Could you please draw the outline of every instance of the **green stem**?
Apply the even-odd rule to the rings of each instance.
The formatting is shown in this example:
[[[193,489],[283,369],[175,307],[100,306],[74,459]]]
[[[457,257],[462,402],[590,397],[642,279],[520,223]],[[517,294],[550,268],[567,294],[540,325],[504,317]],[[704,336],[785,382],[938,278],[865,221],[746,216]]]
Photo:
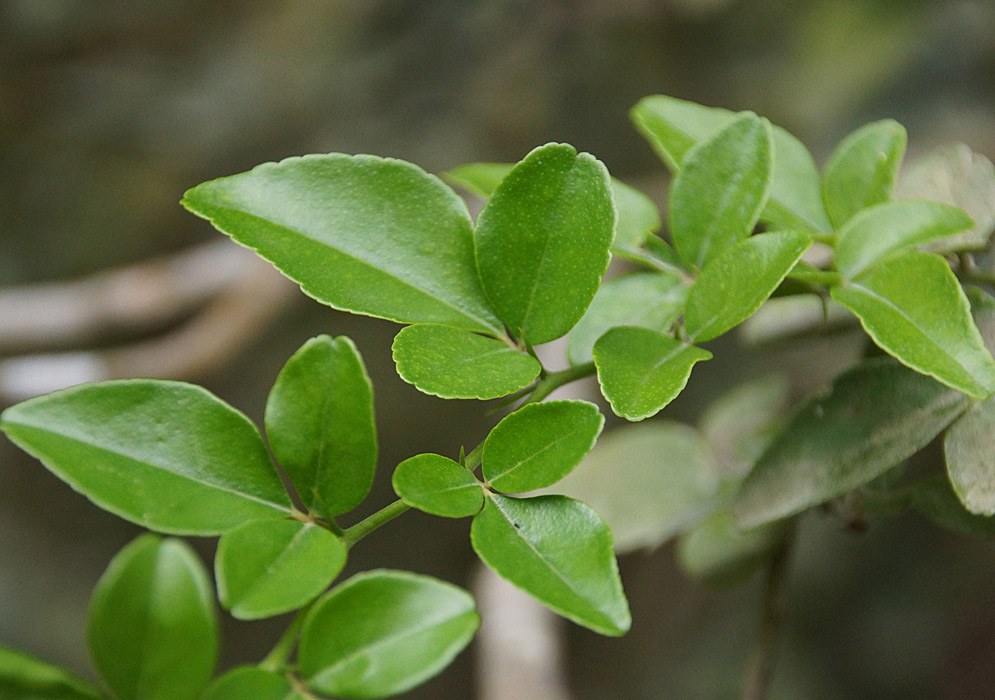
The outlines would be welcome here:
[[[814,232],[810,233],[812,240],[834,247],[835,247],[838,240],[838,234],[834,233],[829,233]]]
[[[538,382],[535,389],[529,398],[524,401],[522,405],[541,401],[554,391],[564,385],[595,373],[596,369],[593,361],[584,364],[548,374]]]
[[[350,548],[360,539],[411,508],[401,500],[397,500],[374,513],[358,523],[344,530],[341,538],[346,547]]]
[[[260,662],[259,667],[265,670],[278,673],[287,667],[289,658],[296,644],[303,621],[313,605],[314,601],[300,609],[286,630],[266,657]]]
[[[785,587],[793,533],[789,533],[780,547],[768,564],[761,620],[756,644],[743,687],[742,700],[766,700],[769,696],[777,650],[777,643],[783,617]]]

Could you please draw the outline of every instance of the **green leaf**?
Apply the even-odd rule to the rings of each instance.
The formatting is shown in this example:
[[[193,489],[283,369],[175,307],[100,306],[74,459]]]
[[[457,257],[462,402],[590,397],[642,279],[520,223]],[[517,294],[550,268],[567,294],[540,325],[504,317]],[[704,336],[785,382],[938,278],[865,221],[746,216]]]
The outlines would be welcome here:
[[[972,513],[987,516],[995,515],[995,399],[990,399],[974,405],[967,413],[953,423],[944,438],[944,448],[948,473],[954,490],[966,509]]]
[[[772,137],[770,124],[751,113],[743,113],[722,127],[718,132],[689,151],[671,187],[669,213],[670,231],[676,250],[689,265],[699,269],[727,248],[750,235],[767,200],[772,172]]]
[[[592,361],[595,342],[608,330],[617,326],[637,326],[665,332],[682,312],[686,303],[689,288],[675,275],[659,272],[637,272],[612,278],[602,284],[585,314],[571,332],[568,340],[567,353],[569,362],[576,366]]]
[[[96,688],[59,667],[47,663],[28,655],[9,648],[0,647],[0,696],[6,700],[101,700],[102,696]]]
[[[398,571],[376,570],[354,576],[320,599],[304,620],[298,655],[300,671],[307,685],[317,692],[348,698],[379,698],[406,691],[440,672],[470,642],[480,622],[472,597],[466,591],[433,578]]]
[[[794,231],[779,231],[753,236],[741,241],[721,253],[703,269],[688,296],[685,318],[686,331],[693,342],[703,342],[714,338],[733,328],[754,313],[771,295],[812,242],[807,233]]]
[[[965,409],[969,401],[967,397],[927,377],[910,371],[887,357],[861,364],[837,378],[828,394],[812,398],[793,417],[765,452],[743,483],[734,505],[734,514],[740,527],[746,529],[789,516],[843,494],[870,481],[925,446]]]
[[[509,346],[503,341],[445,326],[430,324],[419,324],[402,329],[395,338],[392,350],[398,373],[403,379],[425,393],[445,398],[480,399],[491,399],[508,395],[530,384],[539,374],[541,366],[533,356]]]
[[[711,353],[706,350],[685,344],[671,337],[649,329],[624,326],[614,328],[603,335],[594,346],[593,353],[601,389],[616,414],[631,421],[637,421],[654,415],[676,397],[686,385],[694,364],[712,357]]]
[[[706,521],[680,539],[676,551],[678,564],[687,574],[713,586],[725,587],[744,583],[758,569],[768,562],[782,544],[787,528],[786,523],[780,522],[768,524],[745,532],[738,528],[730,512],[724,510],[716,513]]]
[[[243,666],[231,670],[213,682],[199,700],[305,700],[302,696],[294,692],[288,680],[282,675],[253,666]]]
[[[218,654],[218,632],[211,586],[206,571],[195,553],[183,541],[146,534],[133,541],[116,555],[99,581],[92,596],[87,624],[87,641],[94,666],[104,682],[120,700],[196,700],[210,680]]]
[[[479,162],[461,165],[442,174],[443,178],[450,183],[483,198],[489,197],[515,165],[510,163],[499,163]]]
[[[346,563],[346,548],[339,538],[327,530],[312,523],[305,523],[294,520],[260,520],[248,522],[224,534],[219,542],[215,562],[215,573],[220,602],[235,618],[248,620],[269,617],[300,608],[324,591]]]
[[[947,205],[930,202],[908,200],[881,204],[862,211],[851,219],[840,231],[836,251],[836,267],[847,279],[853,279],[888,257],[932,240],[953,234],[971,226],[973,221],[962,211]]]
[[[404,161],[361,155],[328,154],[308,156],[264,164],[244,173],[204,183],[186,192],[181,204],[238,242],[253,249],[301,287],[308,295],[335,308],[404,323],[435,322],[480,332],[499,333],[502,327],[482,294],[475,268],[472,236],[473,224],[463,200],[437,178]]]
[[[289,360],[281,371],[268,397],[265,415],[266,432],[274,455],[295,486],[306,507],[326,518],[350,511],[365,498],[373,482],[377,456],[377,443],[373,404],[373,389],[362,360],[351,340],[343,336],[335,339],[323,334],[306,342]]]
[[[971,318],[969,304],[961,287],[944,259],[929,253],[912,252],[883,262],[850,284],[831,289],[832,297],[852,311],[875,342],[903,363],[975,398],[986,399],[995,389],[995,364]]]
[[[513,333],[535,346],[565,335],[582,316],[598,288],[609,261],[616,222],[616,216],[609,176],[603,164],[588,153],[578,153],[567,144],[548,144],[532,151],[506,176],[478,216],[475,236],[477,264],[484,291],[499,315]]]
[[[936,474],[917,483],[911,494],[911,504],[913,508],[926,516],[942,528],[960,534],[978,537],[990,538],[995,537],[995,518],[970,513],[964,506],[952,488],[949,480],[945,474]]]
[[[892,120],[883,120],[865,125],[849,135],[837,146],[826,165],[823,186],[823,195],[827,212],[837,228],[841,227],[853,216],[865,208],[890,201],[907,141],[907,135],[903,126]]]
[[[0,426],[17,445],[39,460],[56,475],[99,506],[127,520],[163,532],[204,535],[218,534],[251,518],[286,516],[292,506],[256,428],[245,416],[200,387],[178,382],[151,380],[126,380],[76,386],[18,404],[0,414]]]
[[[483,488],[472,473],[455,461],[436,454],[420,454],[402,461],[396,468],[392,480],[394,490],[407,504],[425,512],[439,516],[459,518],[474,515],[483,507]]]
[[[636,127],[673,172],[678,172],[687,152],[697,143],[704,140],[732,118],[733,113],[725,109],[708,107],[695,103],[663,95],[644,97],[630,112],[630,116]]]
[[[675,534],[697,523],[719,504],[718,466],[708,443],[698,431],[687,425],[669,421],[658,420],[636,425],[626,425],[606,432],[586,460],[557,485],[557,490],[590,504],[603,518],[614,534],[616,552],[625,553],[638,549],[657,547]]]
[[[937,150],[916,161],[908,168],[902,170],[895,191],[896,198],[928,200],[948,204],[963,210],[975,221],[974,226],[967,231],[930,242],[924,248],[929,251],[944,254],[955,251],[984,247],[995,230],[995,166],[984,156],[973,152],[965,144],[953,144]]]
[[[491,487],[505,492],[518,493],[530,491],[552,485],[568,474],[590,452],[602,430],[604,418],[596,406],[585,401],[552,401],[526,405],[502,419],[490,432],[483,444],[482,457],[482,472]]]
[[[499,575],[536,598],[559,614],[598,633],[614,636],[622,635],[630,628],[631,620],[612,549],[612,534],[593,509],[578,501],[562,496],[544,496],[522,499],[490,494],[483,509],[473,520],[470,540],[479,557]]]

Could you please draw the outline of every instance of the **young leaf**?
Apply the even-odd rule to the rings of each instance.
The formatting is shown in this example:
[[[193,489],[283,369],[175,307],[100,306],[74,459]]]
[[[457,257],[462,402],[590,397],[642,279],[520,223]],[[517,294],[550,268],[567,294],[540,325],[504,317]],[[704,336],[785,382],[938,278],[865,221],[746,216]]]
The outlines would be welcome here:
[[[235,618],[248,620],[269,617],[300,608],[323,591],[341,570],[346,560],[346,548],[338,537],[322,527],[293,520],[259,520],[249,522],[224,534],[219,542],[215,560],[215,570],[219,599]]]
[[[594,346],[593,353],[602,392],[616,414],[631,421],[638,421],[656,414],[682,391],[688,380],[694,363],[712,358],[712,354],[706,350],[685,344],[673,338],[649,329],[624,326],[611,329],[600,338]]]
[[[995,518],[970,513],[955,493],[946,474],[936,474],[917,483],[911,494],[911,507],[926,516],[942,528],[960,534],[977,537],[990,538],[995,537]]]
[[[87,624],[87,641],[94,666],[105,683],[119,700],[197,700],[211,678],[218,653],[218,632],[211,587],[208,576],[196,554],[183,541],[146,534],[133,541],[116,555],[97,584],[92,597]]]
[[[616,222],[616,216],[609,176],[603,164],[588,153],[577,153],[573,147],[563,144],[548,144],[532,151],[506,176],[478,216],[475,235],[477,264],[483,288],[498,314],[514,334],[536,346],[562,336],[580,319],[596,292],[609,261]]]
[[[242,666],[231,670],[211,683],[200,700],[304,700],[303,696],[294,692],[288,680],[282,675],[253,666]]]
[[[420,454],[402,461],[396,468],[392,480],[394,490],[407,504],[425,512],[439,516],[459,518],[474,515],[483,507],[483,488],[472,473],[455,461],[436,454]]]
[[[929,253],[912,252],[882,262],[850,284],[831,289],[832,296],[856,315],[867,332],[878,345],[905,364],[975,398],[986,399],[995,389],[995,364],[971,318],[969,304],[961,287],[944,259]]]
[[[588,453],[594,445],[604,423],[604,418],[594,404],[577,400],[573,401],[553,401],[526,405],[507,416],[492,429],[483,444],[482,459],[482,473],[492,487],[505,492],[518,493],[530,491],[552,485],[568,474]]]
[[[350,511],[365,498],[373,482],[377,456],[377,443],[373,404],[373,389],[359,353],[349,338],[321,335],[306,342],[288,361],[280,373],[268,397],[265,415],[266,432],[274,455],[293,483],[306,507],[326,518]]]
[[[181,204],[238,242],[255,250],[315,299],[339,309],[405,323],[433,322],[485,333],[501,333],[501,324],[485,300],[475,269],[471,218],[462,199],[435,177],[404,161],[361,155],[330,154],[305,156],[261,165],[248,172],[204,183],[186,192]]]
[[[614,535],[616,553],[626,553],[637,549],[657,547],[675,534],[697,523],[719,504],[718,491],[717,464],[707,441],[692,427],[676,422],[657,420],[637,425],[626,425],[606,433],[583,463],[557,485],[557,489],[590,505],[603,517]]]
[[[6,700],[101,700],[102,696],[96,688],[59,667],[47,663],[23,653],[0,646],[0,696]]]
[[[0,426],[17,445],[41,461],[48,469],[99,506],[123,518],[152,529],[172,533],[207,535],[218,534],[249,519],[286,516],[292,506],[256,428],[245,416],[200,387],[178,382],[154,380],[122,380],[76,386],[17,404],[0,414]]]
[[[336,587],[317,602],[304,620],[298,654],[300,671],[308,687],[320,693],[349,698],[380,698],[406,691],[438,673],[470,642],[480,622],[472,597],[466,591],[433,578],[399,571],[375,570],[357,575]]]
[[[593,509],[578,501],[562,496],[544,496],[522,499],[491,494],[485,501],[484,509],[474,517],[471,529],[471,542],[479,557],[498,574],[568,619],[602,634],[616,636],[623,634],[630,628],[631,620],[612,549],[612,534]]]
[[[608,330],[616,326],[637,326],[665,332],[684,309],[689,289],[676,275],[660,272],[637,272],[612,278],[602,284],[585,314],[571,332],[568,340],[567,355],[569,362],[576,366],[592,361],[595,342]]]
[[[840,227],[861,210],[890,200],[906,145],[907,135],[903,126],[892,120],[883,120],[865,125],[849,135],[837,146],[826,165],[823,186],[823,195],[827,212],[836,227]]]
[[[695,342],[704,342],[719,336],[737,325],[755,312],[775,290],[811,243],[808,233],[793,231],[779,231],[750,237],[737,243],[720,254],[704,268],[689,293],[685,315],[685,326],[690,339]]]
[[[749,579],[755,571],[765,564],[782,544],[787,528],[785,523],[772,523],[744,532],[737,527],[731,513],[724,510],[718,512],[679,540],[676,551],[678,564],[686,573],[711,585],[721,587],[736,585]]]
[[[976,404],[950,427],[944,438],[944,448],[948,473],[954,490],[966,509],[972,513],[987,516],[995,515],[995,399],[990,399]]]
[[[631,109],[630,116],[636,127],[653,147],[672,172],[678,172],[687,152],[697,143],[704,140],[733,117],[733,113],[726,109],[707,107],[696,103],[662,95],[657,95],[644,98]]]
[[[971,226],[973,221],[962,211],[947,205],[930,202],[906,200],[881,204],[862,211],[851,219],[840,231],[836,251],[836,267],[847,279],[853,279],[887,257],[935,239],[953,234]]]
[[[767,200],[772,172],[772,137],[770,124],[751,113],[743,113],[722,127],[718,132],[689,151],[671,187],[669,214],[670,230],[676,250],[690,266],[699,269],[727,248],[750,235]]]
[[[403,328],[394,339],[392,351],[398,374],[406,381],[425,393],[445,398],[480,399],[492,399],[508,395],[530,384],[542,370],[539,362],[529,354],[511,347],[503,341],[445,326],[430,324],[420,324]]]
[[[845,493],[870,481],[926,445],[968,406],[969,398],[927,377],[910,371],[888,358],[879,358],[862,364],[838,377],[827,395],[815,397],[799,410],[777,438],[773,440],[743,484],[734,504],[734,514],[740,527],[747,529],[791,515]]]

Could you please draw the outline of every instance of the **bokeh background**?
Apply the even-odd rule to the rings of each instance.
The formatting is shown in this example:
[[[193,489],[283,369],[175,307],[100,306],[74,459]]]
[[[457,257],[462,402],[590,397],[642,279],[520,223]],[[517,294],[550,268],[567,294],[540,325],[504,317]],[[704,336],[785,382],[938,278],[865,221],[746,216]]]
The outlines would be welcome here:
[[[92,275],[184,253],[222,237],[176,204],[186,187],[271,160],[310,152],[363,152],[405,158],[435,173],[469,161],[513,161],[548,140],[566,141],[603,159],[613,174],[665,201],[665,170],[628,122],[627,111],[641,96],[660,93],[733,109],[752,109],[800,136],[821,164],[840,137],[869,120],[893,116],[909,129],[909,157],[956,140],[995,158],[995,4],[988,0],[656,0],[366,0],[299,0],[220,3],[207,0],[0,0],[0,302],[45,300],[38,317],[69,315],[59,296],[39,296],[37,284],[92,279]],[[781,698],[991,698],[995,680],[995,549],[990,542],[959,539],[913,517],[873,521],[861,535],[846,531],[840,521],[814,513],[804,519],[788,585],[788,609],[774,694]],[[475,445],[495,419],[489,406],[424,397],[396,378],[389,355],[393,324],[339,314],[278,285],[250,284],[235,291],[235,314],[214,313],[209,324],[198,316],[201,300],[147,311],[145,321],[89,326],[42,339],[0,330],[0,405],[31,393],[12,374],[46,380],[44,362],[29,373],[24,355],[132,348],[129,367],[198,381],[260,421],[268,388],[285,360],[306,338],[321,332],[352,335],[369,365],[376,392],[381,446],[380,481],[358,517],[390,501],[389,475],[394,463],[420,451],[455,454],[460,444]],[[621,559],[635,622],[628,637],[612,641],[564,624],[566,678],[575,698],[734,698],[759,617],[760,581],[724,593],[706,590],[681,575],[667,546]],[[111,556],[139,530],[95,508],[5,441],[0,441],[0,641],[90,676],[83,638],[88,594]],[[374,534],[354,551],[348,571],[383,566],[411,569],[470,586],[475,570],[466,524],[411,513]],[[686,395],[660,417],[693,421],[703,406],[738,378],[763,371],[763,358],[726,349],[725,358],[697,369]],[[286,621],[248,623],[225,624],[223,668],[263,657]],[[851,350],[814,344],[785,351],[797,387],[813,386],[832,374]],[[469,650],[444,674],[408,695],[413,698],[475,698],[479,651]],[[173,362],[182,351],[160,342],[200,322],[191,341],[206,346],[200,361]],[[140,273],[119,294],[144,294]],[[213,540],[194,543],[210,562]],[[225,326],[247,309],[248,322]]]

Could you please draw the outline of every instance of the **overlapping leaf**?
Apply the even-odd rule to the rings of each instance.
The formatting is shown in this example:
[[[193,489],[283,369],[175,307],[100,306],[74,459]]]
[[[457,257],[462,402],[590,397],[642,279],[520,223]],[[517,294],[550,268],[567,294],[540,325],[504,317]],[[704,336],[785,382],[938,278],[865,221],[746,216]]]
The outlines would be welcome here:
[[[395,470],[392,480],[394,490],[407,504],[425,512],[444,517],[466,517],[476,514],[483,506],[484,496],[481,484],[467,469],[458,463],[443,456],[429,453],[417,455],[401,462]]]
[[[995,515],[995,400],[991,398],[974,406],[951,426],[944,437],[944,448],[948,473],[954,490],[966,509],[972,513],[987,516]]]
[[[0,646],[0,696],[6,700],[101,700],[102,696],[96,687],[63,669],[23,653]]]
[[[295,693],[286,677],[277,673],[252,666],[244,666],[233,669],[214,681],[208,688],[200,700],[304,700],[303,696]]]

